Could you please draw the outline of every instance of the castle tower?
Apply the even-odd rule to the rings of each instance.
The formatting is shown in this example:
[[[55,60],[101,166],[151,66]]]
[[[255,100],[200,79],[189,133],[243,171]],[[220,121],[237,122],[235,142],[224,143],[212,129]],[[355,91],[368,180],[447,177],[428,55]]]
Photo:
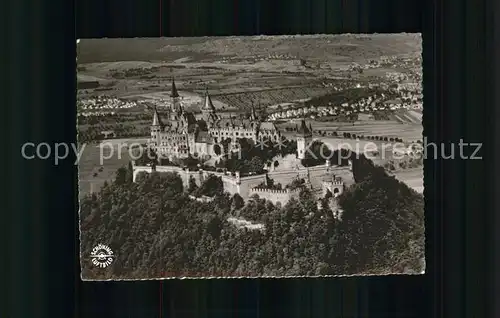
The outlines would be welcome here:
[[[156,147],[160,145],[160,139],[161,130],[162,132],[164,126],[162,122],[158,112],[156,106],[154,106],[153,119],[150,129],[151,133],[151,143],[153,147]]]
[[[252,122],[256,122],[258,121],[258,117],[256,111],[253,101],[252,100],[251,109],[250,119]]]
[[[171,99],[171,110],[174,111],[178,111],[181,109],[179,101],[180,95],[179,95],[176,87],[175,80],[176,79],[172,78],[171,93],[170,95]]]
[[[182,113],[182,107],[180,103],[180,95],[179,95],[176,87],[175,80],[176,79],[172,78],[171,91],[170,95],[171,101],[171,103],[169,111],[170,116],[170,120],[175,121],[179,120],[180,116]]]
[[[310,129],[306,124],[304,119],[302,119],[300,124],[297,128],[297,132],[296,136],[297,142],[297,158],[301,160],[305,158],[306,154],[306,150],[310,145],[311,139],[312,141],[312,133]]]
[[[250,122],[252,133],[251,139],[252,139],[254,143],[257,143],[258,138],[259,139],[263,137],[259,135],[260,126],[261,122],[260,119],[258,115],[253,100],[251,103]]]
[[[208,128],[209,128],[214,124],[217,119],[216,110],[214,106],[210,96],[208,92],[208,88],[206,88],[205,95],[204,103],[201,109],[202,114],[203,118],[206,123]]]

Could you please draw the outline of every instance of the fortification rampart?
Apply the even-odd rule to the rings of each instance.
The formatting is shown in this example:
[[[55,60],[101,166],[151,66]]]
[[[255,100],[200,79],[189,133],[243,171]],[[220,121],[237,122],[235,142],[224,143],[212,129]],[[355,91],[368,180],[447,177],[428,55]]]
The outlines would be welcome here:
[[[249,196],[249,190],[258,185],[266,181],[266,174],[240,177],[240,173],[234,173],[236,174],[202,170],[193,171],[174,166],[156,166],[154,171],[163,173],[177,173],[181,178],[186,189],[189,185],[189,181],[191,178],[195,180],[195,182],[199,187],[209,176],[213,175],[221,178],[223,184],[224,190],[232,195],[238,193],[245,201]],[[153,172],[152,166],[141,166],[133,165],[133,180],[135,183],[138,173],[144,172],[149,174]]]
[[[343,184],[343,182],[338,180],[336,181],[324,181],[324,184],[326,184],[330,186],[342,186]]]
[[[290,190],[290,189],[281,190],[277,190],[264,188],[254,188],[250,189],[249,196],[257,195],[259,198],[268,200],[275,204],[279,203],[283,205],[287,204],[292,198],[298,199],[299,194],[301,189]]]
[[[207,171],[202,169],[193,171],[174,166],[156,166],[154,170],[157,172],[165,172],[177,173],[181,178],[186,189],[189,185],[189,179],[194,179],[195,183],[199,186],[211,175],[220,177],[223,183],[224,190],[232,195],[237,193],[246,201],[251,195],[256,194],[273,202],[280,202],[284,204],[297,194],[295,193],[278,192],[283,190],[257,189],[256,187],[267,181],[265,174],[246,176],[242,176],[238,173]],[[348,172],[346,167],[334,167],[316,166],[314,167],[294,169],[269,172],[267,176],[275,182],[285,186],[298,178],[308,180],[313,189],[325,192],[328,188],[332,193],[342,192],[343,185],[346,183],[342,174],[342,181],[324,182],[321,178],[329,171]],[[153,169],[149,166],[138,166],[133,163],[133,180],[136,181],[137,175],[141,172],[152,173]],[[340,188],[335,191],[335,187]]]

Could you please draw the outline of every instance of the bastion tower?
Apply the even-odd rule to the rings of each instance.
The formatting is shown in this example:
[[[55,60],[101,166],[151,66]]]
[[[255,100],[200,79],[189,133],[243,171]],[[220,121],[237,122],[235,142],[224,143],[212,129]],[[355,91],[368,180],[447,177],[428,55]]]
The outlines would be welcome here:
[[[180,97],[177,90],[175,83],[175,79],[173,78],[172,77],[171,90],[170,97],[171,99],[169,113],[169,120],[174,121],[178,121],[183,111],[180,101]]]
[[[206,122],[208,128],[212,128],[216,123],[219,119],[216,113],[216,110],[214,106],[208,91],[208,88],[206,88],[205,91],[204,103],[201,109],[202,115],[203,120]]]
[[[303,160],[301,159],[305,159],[306,153],[306,149],[309,147],[312,140],[312,129],[311,124],[308,128],[307,126],[304,119],[302,119],[298,127],[297,128],[296,138],[297,142],[297,158]]]

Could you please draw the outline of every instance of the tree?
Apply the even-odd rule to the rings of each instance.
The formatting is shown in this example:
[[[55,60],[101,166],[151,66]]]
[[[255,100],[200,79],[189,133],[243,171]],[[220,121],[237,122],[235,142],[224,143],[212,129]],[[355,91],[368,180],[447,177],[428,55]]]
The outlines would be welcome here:
[[[389,176],[368,161],[358,162],[352,157],[357,183],[343,192],[338,198],[338,204],[344,211],[342,221],[335,220],[326,204],[320,213],[316,209],[317,202],[301,180],[295,181],[296,186],[304,188],[297,198],[282,206],[254,196],[243,205],[243,199],[238,195],[223,194],[222,180],[218,178],[207,178],[196,192],[217,190],[213,200],[204,203],[192,200],[184,193],[180,176],[174,173],[139,173],[135,183],[117,184],[116,180],[80,201],[82,235],[81,240],[82,254],[89,254],[97,243],[105,241],[114,250],[116,259],[104,272],[87,260],[82,261],[82,273],[86,278],[99,279],[141,278],[160,277],[166,271],[170,277],[193,276],[197,273],[213,276],[260,276],[363,274],[377,274],[391,272],[421,272],[424,252],[423,197],[402,183]],[[239,207],[240,216],[251,222],[264,225],[264,229],[252,229],[224,221],[231,214],[230,207]]]
[[[347,273],[379,273],[393,271],[402,263],[407,264],[409,259],[419,259],[418,248],[409,253],[409,245],[413,242],[422,242],[424,222],[423,215],[423,197],[395,179],[388,176],[384,173],[379,173],[377,167],[371,167],[376,170],[367,174],[366,178],[340,196],[339,203],[344,210],[342,222],[338,224],[339,238],[337,245],[338,251],[332,262],[338,264],[336,270]],[[403,260],[395,255],[404,255]]]
[[[220,144],[221,144],[223,149],[223,153],[227,154],[228,152],[229,154],[229,146],[231,143],[232,142],[231,139],[227,138],[222,140],[221,140]]]
[[[204,195],[210,197],[223,194],[224,189],[222,180],[221,178],[214,175],[210,175],[193,194],[196,196],[200,196]]]
[[[195,157],[193,157],[191,155],[184,159],[181,159],[179,163],[180,163],[181,166],[193,169],[194,168],[196,168],[200,163],[199,159],[194,158],[198,156],[195,154]]]
[[[301,164],[306,167],[316,166],[319,165],[324,164],[327,159],[331,159],[333,154],[330,148],[324,143],[320,141],[316,140],[310,145],[309,150],[305,153],[305,158],[301,160]]]
[[[214,153],[218,156],[220,156],[222,154],[222,150],[220,145],[219,144],[215,144],[213,147]]]
[[[237,193],[235,193],[232,198],[232,208],[236,210],[241,209],[244,205],[244,199]]]
[[[221,233],[222,227],[223,227],[223,223],[221,219],[216,214],[215,216],[211,216],[207,224],[207,231],[210,236],[215,239],[218,239]]]
[[[333,197],[333,196],[332,192],[328,189],[326,193],[324,198],[327,200],[328,200]]]
[[[141,183],[150,176],[149,175],[147,172],[141,171],[139,172],[138,172],[136,176],[136,180],[134,180],[138,183]]]
[[[292,190],[296,189],[301,188],[305,185],[305,180],[300,178],[295,178],[291,183],[286,186],[288,188]]]
[[[197,186],[195,178],[192,176],[190,176],[189,180],[188,189],[188,193],[192,193],[198,189],[198,186]]]
[[[127,169],[123,167],[121,167],[116,171],[115,184],[118,185],[123,185],[127,183],[127,178],[128,176]]]
[[[263,169],[264,164],[261,158],[256,156],[251,159],[251,160],[248,164],[248,170],[251,172],[255,172],[257,173],[262,171]]]

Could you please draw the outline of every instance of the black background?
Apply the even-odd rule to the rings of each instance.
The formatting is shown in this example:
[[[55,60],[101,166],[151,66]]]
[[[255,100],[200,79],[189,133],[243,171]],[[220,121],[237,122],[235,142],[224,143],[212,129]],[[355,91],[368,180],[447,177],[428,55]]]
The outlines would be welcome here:
[[[8,268],[3,273],[7,294],[2,298],[1,317],[317,317],[493,317],[493,253],[494,207],[498,200],[495,192],[493,135],[495,118],[499,118],[494,97],[500,87],[493,77],[494,65],[492,15],[495,8],[481,0],[440,0],[436,2],[417,0],[286,0],[178,0],[164,1],[96,0],[79,1],[75,4],[67,0],[11,0],[3,11],[2,28],[7,33],[2,46],[2,129],[6,130],[1,165],[5,190],[1,191],[6,239],[1,258]],[[430,141],[457,142],[461,138],[469,142],[483,142],[482,161],[427,160],[425,164],[427,253],[427,274],[422,276],[262,280],[258,279],[130,282],[80,282],[78,259],[77,171],[71,158],[55,166],[51,160],[22,160],[19,147],[26,142],[76,142],[75,75],[75,38],[166,36],[332,33],[422,32],[424,41],[424,133]]]

